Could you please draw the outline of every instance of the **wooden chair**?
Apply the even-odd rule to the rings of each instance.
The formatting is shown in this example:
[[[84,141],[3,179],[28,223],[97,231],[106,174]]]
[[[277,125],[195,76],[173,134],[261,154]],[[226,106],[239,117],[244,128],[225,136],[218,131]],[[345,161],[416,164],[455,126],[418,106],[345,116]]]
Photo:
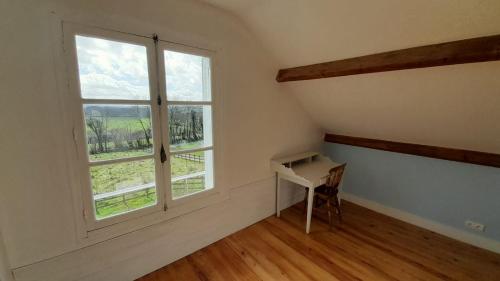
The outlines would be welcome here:
[[[320,203],[326,202],[330,229],[332,225],[332,209],[334,209],[339,219],[339,222],[342,222],[342,214],[340,206],[340,201],[338,197],[339,188],[345,168],[347,164],[345,163],[341,165],[333,168],[329,171],[329,175],[324,185],[316,188],[315,190],[313,202],[313,210],[321,210],[320,208],[322,204]],[[304,211],[307,204],[308,194],[307,189],[304,201]]]

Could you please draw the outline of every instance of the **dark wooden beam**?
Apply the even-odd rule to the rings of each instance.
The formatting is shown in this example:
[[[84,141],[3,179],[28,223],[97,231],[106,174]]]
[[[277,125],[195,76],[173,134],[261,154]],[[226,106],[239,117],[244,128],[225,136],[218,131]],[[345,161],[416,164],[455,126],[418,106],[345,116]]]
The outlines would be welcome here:
[[[411,48],[346,59],[323,63],[284,69],[279,70],[276,80],[280,82],[315,79],[378,72],[448,65],[500,60],[500,35],[482,37],[425,46]]]
[[[325,134],[324,140],[327,142],[343,144],[381,150],[401,153],[421,156],[440,159],[455,161],[488,166],[496,167],[500,168],[500,154],[497,154],[459,149],[433,146],[381,140],[330,134]]]

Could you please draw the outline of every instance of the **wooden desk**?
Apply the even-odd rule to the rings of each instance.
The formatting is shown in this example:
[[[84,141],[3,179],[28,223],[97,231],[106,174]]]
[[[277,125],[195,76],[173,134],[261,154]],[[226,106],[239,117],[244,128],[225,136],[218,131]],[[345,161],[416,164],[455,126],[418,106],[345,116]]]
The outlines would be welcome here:
[[[276,214],[278,218],[280,215],[280,184],[281,178],[309,188],[307,207],[307,214],[306,233],[309,233],[312,213],[312,206],[314,195],[314,189],[324,184],[330,169],[339,165],[341,165],[332,161],[328,158],[316,152],[306,152],[279,158],[271,160],[271,169],[276,172]]]

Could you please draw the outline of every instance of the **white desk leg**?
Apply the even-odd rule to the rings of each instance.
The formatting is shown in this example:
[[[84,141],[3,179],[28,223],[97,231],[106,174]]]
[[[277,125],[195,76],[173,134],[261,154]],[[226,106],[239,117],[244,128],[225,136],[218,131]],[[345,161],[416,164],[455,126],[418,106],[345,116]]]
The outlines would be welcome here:
[[[279,217],[280,217],[280,178],[279,173],[276,173],[276,216]]]
[[[308,200],[307,205],[307,215],[306,230],[307,235],[310,231],[310,227],[312,214],[313,201],[314,197],[314,190],[313,188],[309,188]]]

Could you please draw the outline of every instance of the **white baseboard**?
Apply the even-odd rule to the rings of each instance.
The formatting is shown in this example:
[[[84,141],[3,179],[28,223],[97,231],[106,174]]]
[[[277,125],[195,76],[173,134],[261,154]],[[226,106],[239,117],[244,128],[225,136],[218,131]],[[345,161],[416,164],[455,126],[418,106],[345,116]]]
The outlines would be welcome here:
[[[365,199],[352,194],[343,192],[339,195],[342,199],[356,204],[374,211],[400,220],[440,234],[460,241],[481,248],[497,253],[500,253],[500,242],[464,231],[456,228],[433,221],[401,210],[383,205],[377,202]]]

